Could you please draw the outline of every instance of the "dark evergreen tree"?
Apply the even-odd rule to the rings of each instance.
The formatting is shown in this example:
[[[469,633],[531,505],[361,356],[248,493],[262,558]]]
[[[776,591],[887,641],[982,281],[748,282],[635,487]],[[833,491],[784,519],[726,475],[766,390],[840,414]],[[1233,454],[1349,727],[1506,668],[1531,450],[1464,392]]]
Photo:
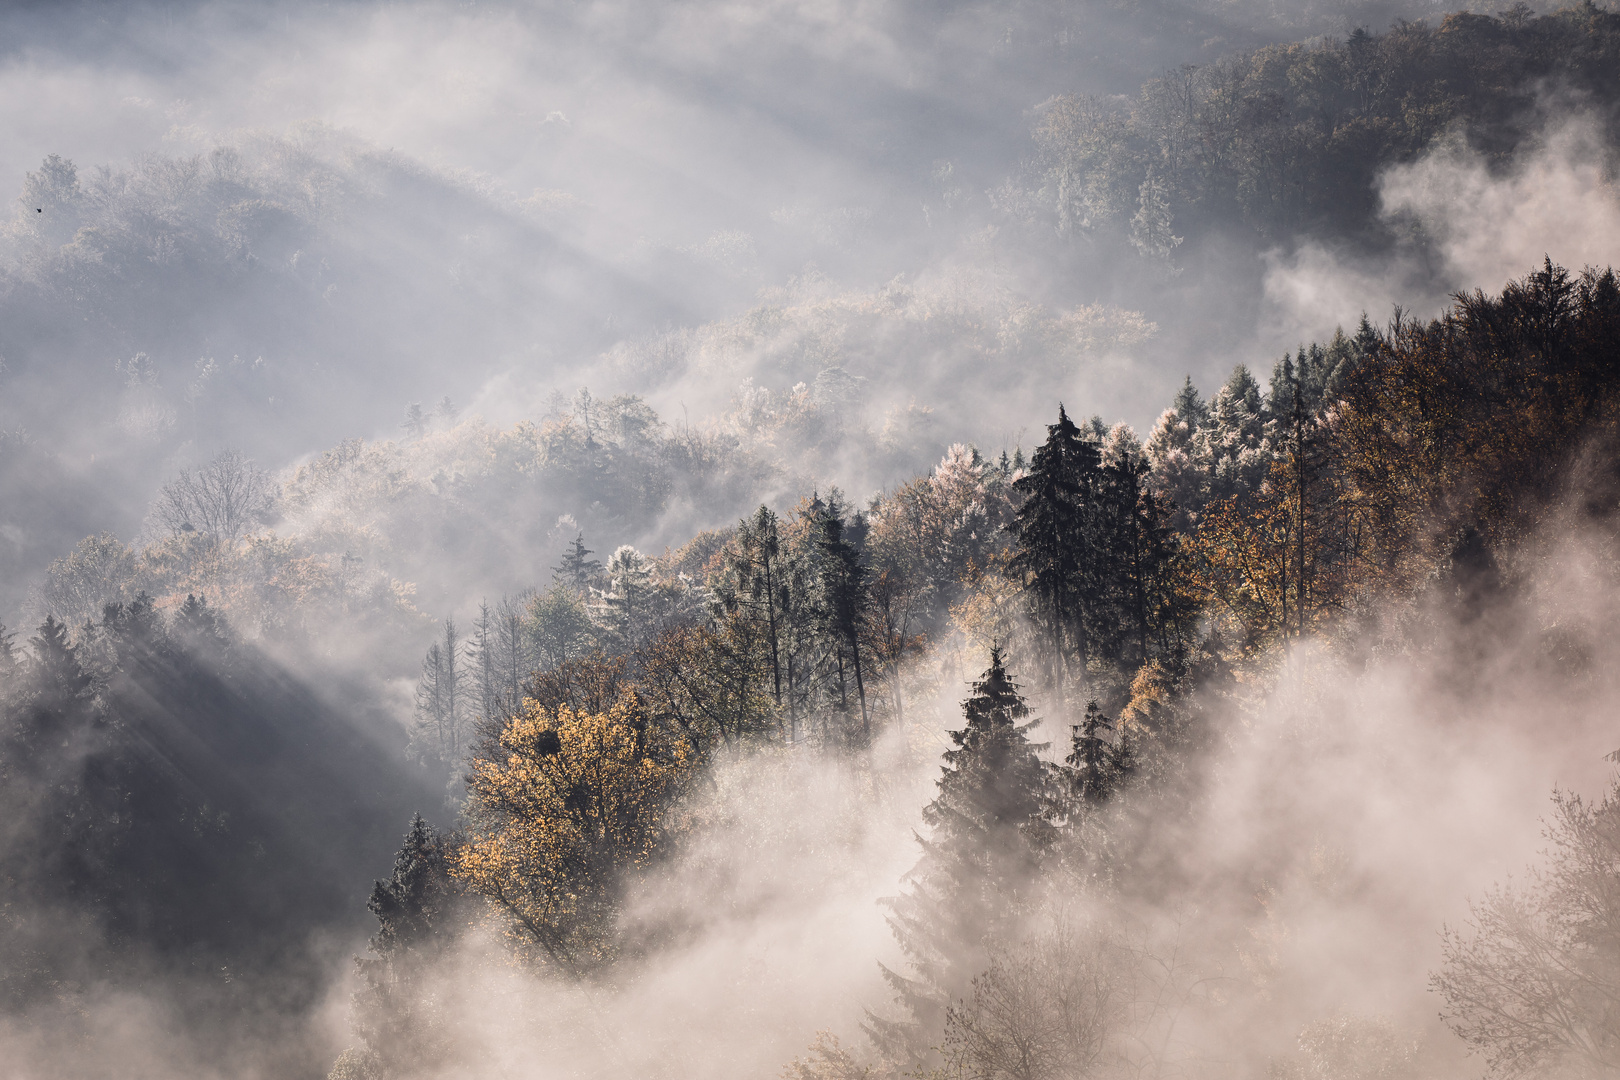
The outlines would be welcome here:
[[[1172,646],[1173,628],[1165,624],[1176,616],[1167,602],[1167,576],[1175,550],[1169,525],[1170,512],[1148,484],[1150,465],[1133,440],[1123,440],[1109,445],[1095,487],[1090,534],[1093,539],[1090,571],[1086,583],[1087,642],[1094,643],[1093,652],[1132,671],[1148,659],[1155,647],[1166,653]]]
[[[871,738],[870,714],[866,697],[862,654],[861,629],[869,599],[867,587],[868,572],[857,543],[864,532],[864,524],[856,514],[854,522],[846,523],[835,496],[819,518],[816,542],[819,560],[822,613],[837,673],[840,709],[848,713],[848,681],[853,681],[860,713],[860,736],[863,741]]]
[[[1069,799],[1071,809],[1078,810],[1103,804],[1110,800],[1133,770],[1133,752],[1123,732],[1116,733],[1115,722],[1102,713],[1097,701],[1089,701],[1082,722],[1072,728],[1071,751],[1058,771],[1065,782],[1063,794]]]
[[[1048,439],[1034,451],[1028,472],[1013,485],[1025,497],[1014,518],[1013,531],[1018,546],[1011,562],[1013,570],[1023,575],[1045,646],[1048,683],[1061,700],[1067,684],[1076,679],[1083,683],[1090,652],[1086,631],[1087,605],[1094,552],[1089,515],[1100,473],[1100,453],[1095,443],[1083,435],[1060,404],[1058,422],[1048,426]]]
[[[891,927],[907,958],[910,974],[882,969],[905,1016],[891,1020],[868,1014],[867,1031],[887,1057],[916,1064],[926,1060],[943,1027],[947,1006],[969,990],[972,978],[987,966],[991,943],[1013,925],[1030,900],[1043,853],[1050,847],[1051,829],[1042,816],[1046,771],[1026,733],[1033,727],[1028,708],[1008,674],[999,648],[992,648],[989,667],[964,705],[966,726],[950,735],[956,747],[947,751],[936,798],[923,810],[930,837],[919,840],[924,855],[907,877],[907,890],[889,901]]]
[[[369,941],[370,956],[355,958],[362,985],[352,999],[351,1029],[364,1045],[344,1052],[330,1075],[339,1080],[383,1080],[433,1069],[447,1058],[451,1040],[434,980],[434,968],[454,939],[459,898],[448,870],[447,843],[417,814],[396,859],[390,879],[376,882],[367,906],[379,921],[377,933]]]
[[[601,562],[588,557],[594,552],[584,546],[582,534],[578,534],[565,551],[559,565],[553,569],[553,581],[569,588],[579,596],[586,595],[592,583],[598,579],[603,569]]]
[[[182,642],[191,647],[213,650],[228,644],[229,639],[227,623],[217,610],[209,606],[205,596],[189,594],[175,614],[172,631]]]
[[[401,426],[412,440],[421,439],[427,432],[429,425],[429,418],[419,403],[411,403],[407,408],[404,420]]]
[[[60,718],[71,708],[87,699],[92,683],[92,677],[81,665],[77,649],[70,640],[68,627],[48,614],[30,643],[33,650],[32,681],[34,711],[41,725],[37,733],[42,738],[50,738],[49,723]]]
[[[65,624],[48,616],[29,643],[31,656],[17,668],[0,744],[0,788],[9,850],[1,850],[8,876],[43,904],[62,903],[84,911],[101,910],[110,884],[98,870],[105,862],[110,842],[109,827],[116,793],[103,779],[109,729],[99,705],[95,682]]]
[[[1186,375],[1182,386],[1178,391],[1172,404],[1178,419],[1186,423],[1190,432],[1196,432],[1209,422],[1209,408],[1203,401],[1197,389],[1191,381],[1190,375]]]
[[[730,567],[735,581],[735,591],[730,599],[747,605],[764,617],[769,648],[774,702],[779,706],[783,703],[782,621],[789,590],[777,516],[763,504],[752,516],[739,523]]]

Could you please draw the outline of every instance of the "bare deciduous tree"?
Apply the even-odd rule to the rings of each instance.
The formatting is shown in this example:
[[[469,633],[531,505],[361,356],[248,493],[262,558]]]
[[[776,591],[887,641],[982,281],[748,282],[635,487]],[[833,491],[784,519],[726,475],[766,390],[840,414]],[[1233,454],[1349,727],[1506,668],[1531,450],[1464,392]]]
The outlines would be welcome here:
[[[273,505],[274,491],[269,475],[238,451],[224,450],[206,466],[196,471],[182,470],[176,479],[162,488],[151,513],[155,521],[173,535],[195,532],[210,536],[223,543],[233,543],[255,526],[264,523]]]
[[[1561,792],[1554,795],[1555,813],[1545,832],[1550,844],[1549,865],[1520,887],[1497,887],[1471,908],[1471,918],[1462,930],[1447,928],[1443,942],[1445,965],[1430,983],[1445,998],[1444,1020],[1500,1076],[1544,1075],[1559,1067],[1578,1075],[1611,1076],[1620,1068],[1620,787],[1618,783],[1595,805]]]
[[[1059,929],[995,954],[988,969],[975,978],[970,998],[948,1009],[943,1052],[950,1075],[968,1080],[1055,1080],[1096,1074],[1103,1064],[1131,1006],[1130,961],[1124,950],[1098,933]]]

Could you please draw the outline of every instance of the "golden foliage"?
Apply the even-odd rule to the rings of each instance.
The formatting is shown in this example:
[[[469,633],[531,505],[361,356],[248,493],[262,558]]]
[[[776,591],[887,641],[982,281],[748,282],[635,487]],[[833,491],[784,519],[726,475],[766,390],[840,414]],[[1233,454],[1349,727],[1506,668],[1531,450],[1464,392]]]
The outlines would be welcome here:
[[[689,772],[690,758],[682,742],[666,739],[647,721],[634,693],[626,693],[606,712],[583,712],[563,706],[554,710],[531,701],[472,762],[468,806],[472,834],[456,854],[452,872],[503,912],[521,956],[548,960],[576,973],[609,962],[616,953],[615,923],[626,877],[652,863],[669,835],[667,815]]]

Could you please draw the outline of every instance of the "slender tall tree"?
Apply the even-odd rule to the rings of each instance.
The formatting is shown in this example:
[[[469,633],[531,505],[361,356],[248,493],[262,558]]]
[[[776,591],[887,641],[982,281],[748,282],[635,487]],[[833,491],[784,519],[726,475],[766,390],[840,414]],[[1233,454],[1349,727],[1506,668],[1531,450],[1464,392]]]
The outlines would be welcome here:
[[[1083,435],[1060,404],[1058,422],[1048,426],[1048,439],[1034,451],[1028,472],[1014,483],[1014,488],[1025,496],[1012,524],[1018,546],[1011,562],[1012,569],[1022,575],[1046,644],[1048,679],[1061,707],[1066,684],[1077,677],[1083,683],[1089,658],[1086,603],[1093,552],[1088,517],[1100,474],[1100,456],[1097,446]]]
[[[435,966],[454,939],[459,892],[450,875],[445,843],[419,814],[414,817],[388,880],[375,882],[367,907],[378,919],[378,930],[369,943],[370,956],[355,958],[362,985],[351,1001],[351,1029],[364,1045],[344,1051],[330,1074],[333,1080],[375,1080],[406,1075],[444,1062],[451,1045],[449,1024],[434,988]]]
[[[862,625],[869,600],[867,585],[868,572],[859,549],[849,536],[850,530],[836,502],[831,502],[820,518],[817,545],[820,555],[821,587],[824,616],[829,637],[832,641],[842,690],[844,665],[848,663],[853,674],[861,717],[861,735],[863,740],[871,738],[871,721],[865,689],[862,655]]]
[[[738,593],[737,599],[765,615],[772,675],[773,697],[777,707],[783,704],[781,629],[782,610],[786,585],[784,581],[783,552],[777,515],[762,504],[754,514],[739,523],[731,563]]]
[[[969,990],[972,978],[987,965],[993,941],[1013,924],[1029,900],[1042,855],[1050,845],[1050,827],[1042,816],[1046,769],[1037,754],[1041,747],[1028,741],[1029,709],[1008,674],[999,648],[992,648],[989,667],[964,705],[965,727],[950,734],[955,748],[946,751],[937,796],[922,812],[931,835],[920,842],[924,856],[908,876],[906,892],[887,901],[890,925],[907,959],[910,974],[882,968],[904,1016],[896,1020],[868,1014],[866,1029],[885,1054],[903,1061],[926,1063],[943,1029],[947,1006]]]

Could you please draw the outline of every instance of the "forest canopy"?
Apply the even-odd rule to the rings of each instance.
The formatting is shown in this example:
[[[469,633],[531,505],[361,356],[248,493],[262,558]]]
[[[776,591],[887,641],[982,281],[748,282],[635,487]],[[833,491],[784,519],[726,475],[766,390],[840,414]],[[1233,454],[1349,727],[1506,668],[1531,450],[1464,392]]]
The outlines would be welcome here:
[[[83,97],[138,87],[101,124],[165,112],[163,139],[29,145],[20,203],[0,234],[0,927],[0,1056],[23,1075],[397,1080],[547,1075],[885,1080],[1604,1077],[1620,1066],[1620,799],[1612,704],[1620,698],[1620,282],[1612,267],[1620,17],[1604,6],[1446,13],[1413,3],[988,4],[451,6],[209,5],[125,16],[86,0],[84,26],[1,12],[0,82],[75,47],[102,33],[139,57]],[[226,126],[222,115],[281,117],[326,93],[345,103],[319,120]],[[264,77],[240,112],[219,111],[239,68]],[[201,111],[149,88],[209,85]],[[1444,187],[1445,213],[1396,187]]]

